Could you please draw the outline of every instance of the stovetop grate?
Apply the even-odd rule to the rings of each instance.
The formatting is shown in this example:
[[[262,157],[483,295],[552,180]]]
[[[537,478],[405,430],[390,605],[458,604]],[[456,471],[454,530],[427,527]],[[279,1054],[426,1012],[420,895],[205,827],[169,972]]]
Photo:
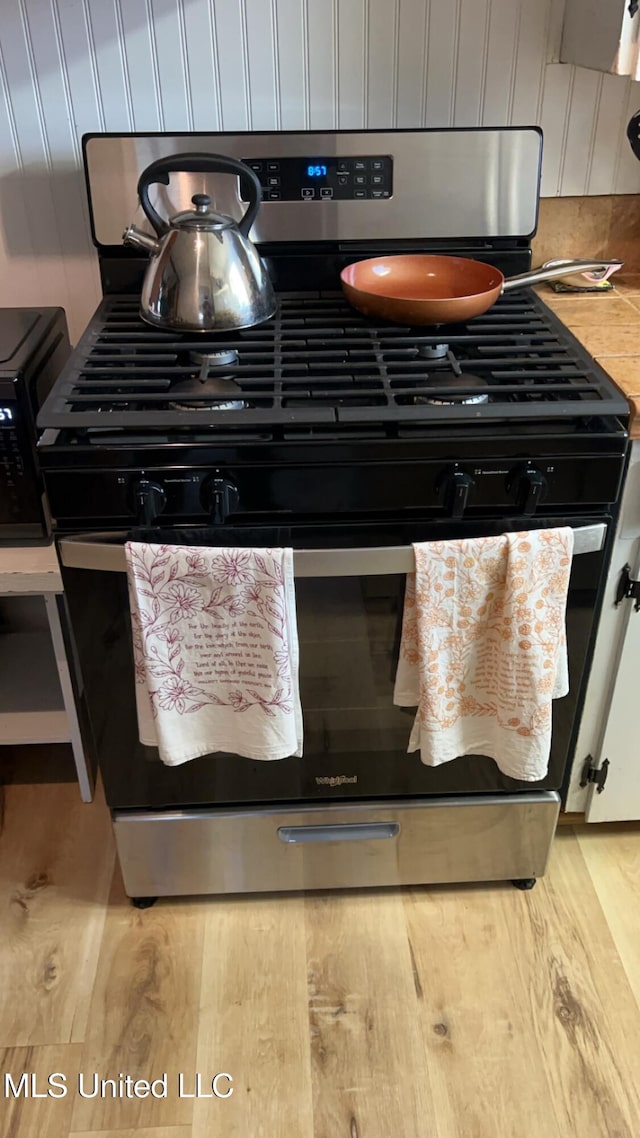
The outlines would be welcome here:
[[[436,328],[413,328],[370,322],[348,306],[341,293],[281,293],[276,317],[265,325],[223,336],[182,336],[145,326],[138,314],[138,296],[106,296],[40,413],[39,423],[46,428],[74,428],[78,432],[172,432],[325,426],[341,433],[356,425],[396,425],[490,419],[551,419],[626,414],[627,403],[604,373],[579,346],[533,292],[525,290],[504,297],[484,315],[468,323]],[[236,348],[239,362],[224,367],[224,374],[239,386],[245,406],[234,411],[207,405],[206,397],[188,396],[205,409],[173,407],[172,384],[199,373],[190,353],[219,351]],[[432,404],[420,401],[425,397],[446,399],[448,392],[444,374],[452,369],[448,359],[422,359],[421,351],[446,340],[462,372],[486,382],[487,403]],[[469,396],[478,391],[470,379]]]

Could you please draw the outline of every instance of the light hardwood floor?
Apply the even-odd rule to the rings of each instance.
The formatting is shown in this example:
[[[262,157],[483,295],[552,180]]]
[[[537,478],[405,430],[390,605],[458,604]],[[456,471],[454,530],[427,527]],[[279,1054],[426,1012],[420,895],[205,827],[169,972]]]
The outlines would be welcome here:
[[[640,1128],[640,826],[560,828],[549,874],[528,894],[504,885],[222,899],[162,901],[146,912],[133,909],[122,891],[105,803],[82,806],[73,785],[10,786],[3,791],[0,837],[0,1073],[34,1072],[40,1093],[53,1071],[66,1074],[70,1093],[64,1098],[16,1099],[0,1097],[1,1138],[359,1138],[639,1138]],[[82,1098],[76,1093],[79,1072],[100,1077],[168,1078],[168,1098]],[[220,1070],[233,1075],[234,1094],[225,1100],[179,1098],[178,1073],[191,1091],[196,1071],[209,1078]]]

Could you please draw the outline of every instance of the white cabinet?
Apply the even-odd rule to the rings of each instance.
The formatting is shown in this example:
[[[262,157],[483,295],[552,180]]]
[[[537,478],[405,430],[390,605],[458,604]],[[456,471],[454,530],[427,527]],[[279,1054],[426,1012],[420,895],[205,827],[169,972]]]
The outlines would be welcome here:
[[[633,599],[625,599],[616,607],[616,597],[623,567],[628,564],[635,579],[640,578],[640,440],[633,443],[622,508],[608,576],[593,660],[573,763],[566,807],[568,811],[584,811],[588,822],[640,819],[640,612],[635,612]],[[604,787],[600,792],[596,782],[581,786],[585,764],[590,757],[594,772],[602,772],[603,764],[608,763]]]
[[[566,0],[565,13],[560,54],[560,61],[595,70],[640,78],[640,12],[632,15],[635,6],[628,0]]]
[[[616,679],[609,704],[600,751],[600,762],[610,756],[606,782],[602,794],[591,792],[586,809],[587,820],[592,822],[634,819],[640,819],[640,719],[636,713],[640,672],[640,611],[636,613],[632,604],[626,601],[626,625],[622,639],[622,646],[616,670]],[[636,557],[636,577],[640,567],[640,557]]]
[[[0,760],[2,745],[71,742],[82,800],[92,801],[95,775],[83,749],[86,732],[82,731],[78,715],[80,701],[76,699],[67,654],[66,621],[62,581],[54,545],[43,547],[0,547]]]

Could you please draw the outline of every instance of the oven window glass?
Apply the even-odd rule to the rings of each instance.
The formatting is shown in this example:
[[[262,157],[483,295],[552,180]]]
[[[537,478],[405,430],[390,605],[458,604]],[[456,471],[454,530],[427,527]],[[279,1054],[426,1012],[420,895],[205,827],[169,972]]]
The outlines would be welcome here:
[[[409,709],[393,706],[393,693],[401,631],[405,580],[401,575],[386,576],[319,578],[301,578],[295,583],[300,649],[300,688],[304,716],[305,756],[329,754],[368,754],[373,760],[379,752],[406,751],[414,713]]]

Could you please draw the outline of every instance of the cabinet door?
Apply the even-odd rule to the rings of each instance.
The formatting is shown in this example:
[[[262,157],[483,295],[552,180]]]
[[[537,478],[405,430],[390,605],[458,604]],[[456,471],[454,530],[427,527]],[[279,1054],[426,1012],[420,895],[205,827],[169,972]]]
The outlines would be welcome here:
[[[626,609],[624,616],[626,623],[615,681],[607,714],[599,757],[599,766],[608,758],[610,764],[606,784],[601,794],[592,785],[586,811],[586,821],[593,822],[640,819],[640,722],[637,711],[640,695],[640,612],[636,613],[630,599],[622,602]],[[636,580],[640,569],[640,556],[634,567]]]
[[[566,0],[566,4],[560,57],[560,61],[596,70],[638,78],[638,41],[640,21],[638,14],[631,16],[629,0]]]

